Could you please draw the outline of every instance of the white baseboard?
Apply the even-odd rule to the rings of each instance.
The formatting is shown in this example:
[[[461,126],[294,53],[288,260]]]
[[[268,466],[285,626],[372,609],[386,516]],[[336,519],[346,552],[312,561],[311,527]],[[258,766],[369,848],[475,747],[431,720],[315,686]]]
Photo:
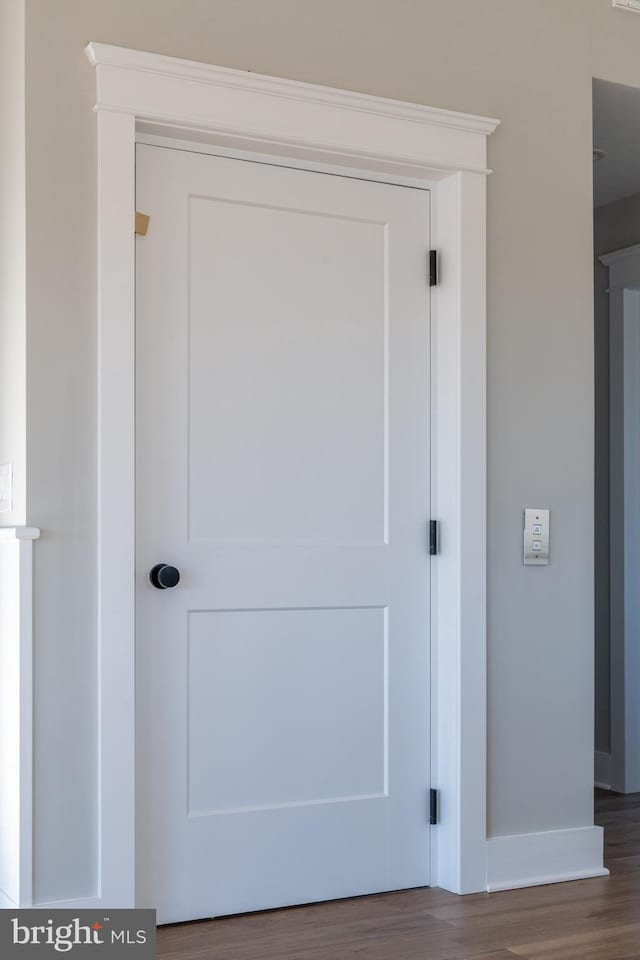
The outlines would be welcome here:
[[[47,901],[32,903],[19,904],[0,889],[0,909],[24,910],[25,909],[63,909],[68,910],[91,909],[104,909],[105,906],[101,897],[93,897],[53,901]]]
[[[588,827],[494,838],[487,840],[487,890],[490,892],[608,875],[609,871],[603,865],[603,830],[600,826]]]
[[[93,909],[105,909],[105,905],[101,897],[91,897],[65,900],[36,902],[32,904],[33,909],[57,909],[70,910]],[[109,905],[110,907],[115,909],[114,905]]]
[[[17,904],[4,890],[0,889],[0,909],[17,909]]]
[[[594,778],[595,786],[607,790],[611,790],[611,754],[600,751],[595,751],[594,770]]]

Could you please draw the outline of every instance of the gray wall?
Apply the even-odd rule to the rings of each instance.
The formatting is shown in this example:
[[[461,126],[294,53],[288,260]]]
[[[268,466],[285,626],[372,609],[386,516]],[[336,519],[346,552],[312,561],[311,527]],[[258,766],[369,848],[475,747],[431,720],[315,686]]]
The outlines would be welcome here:
[[[612,10],[608,0],[321,0],[27,0],[28,364],[28,514],[46,533],[36,550],[36,893],[41,899],[91,894],[96,881],[95,726],[95,119],[90,110],[95,77],[81,50],[89,39],[499,117],[504,122],[490,142],[488,300],[489,531],[488,536],[489,703],[488,830],[494,836],[585,825],[592,823],[593,743],[593,365],[591,77],[640,85],[640,18]],[[521,566],[521,513],[524,506],[546,506],[552,509],[552,564],[547,569]]]
[[[0,464],[12,463],[14,472],[13,510],[0,514],[0,523],[7,525],[23,524],[25,520],[26,446],[26,386],[25,279],[26,256],[25,241],[25,0],[0,0]]]
[[[610,687],[609,586],[609,319],[609,305],[607,292],[608,271],[598,260],[599,255],[640,243],[640,193],[597,208],[594,212],[594,254],[595,262],[594,285],[595,325],[595,555],[595,749],[608,754],[611,744]]]

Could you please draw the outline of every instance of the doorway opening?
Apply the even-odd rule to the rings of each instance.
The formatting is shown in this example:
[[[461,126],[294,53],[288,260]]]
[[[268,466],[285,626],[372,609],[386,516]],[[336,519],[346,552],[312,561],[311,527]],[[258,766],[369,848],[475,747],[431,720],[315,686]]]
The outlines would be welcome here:
[[[593,85],[595,432],[595,725],[594,781],[596,789],[596,822],[605,827],[605,848],[609,866],[615,868],[615,858],[633,853],[620,831],[625,831],[640,798],[640,595],[636,582],[640,565],[640,168],[636,162],[640,143],[640,89],[598,80]]]

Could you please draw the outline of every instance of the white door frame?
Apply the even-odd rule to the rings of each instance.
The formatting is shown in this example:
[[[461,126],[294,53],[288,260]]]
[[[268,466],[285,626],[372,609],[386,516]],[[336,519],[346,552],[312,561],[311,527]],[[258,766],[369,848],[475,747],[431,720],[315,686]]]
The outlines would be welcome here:
[[[91,42],[86,53],[97,72],[98,181],[98,597],[99,691],[99,886],[95,904],[126,908],[135,905],[135,649],[134,294],[135,141],[140,130],[291,165],[431,188],[433,231],[442,276],[432,298],[433,445],[432,510],[441,525],[441,554],[432,565],[432,783],[441,794],[440,825],[433,830],[432,883],[459,893],[486,890],[486,258],[486,139],[498,123],[492,120]]]

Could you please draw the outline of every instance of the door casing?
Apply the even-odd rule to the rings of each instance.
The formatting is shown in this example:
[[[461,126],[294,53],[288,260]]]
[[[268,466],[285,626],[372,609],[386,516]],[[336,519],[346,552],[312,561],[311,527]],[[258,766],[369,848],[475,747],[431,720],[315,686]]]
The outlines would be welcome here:
[[[129,907],[135,904],[135,607],[134,580],[135,518],[134,291],[135,139],[156,138],[229,156],[262,158],[287,165],[428,188],[432,197],[432,232],[440,266],[440,283],[432,289],[432,516],[441,522],[441,554],[432,562],[432,786],[440,790],[440,824],[432,829],[432,883],[461,894],[486,890],[486,175],[486,140],[498,121],[95,43],[85,50],[97,73],[98,269],[98,737],[98,875],[95,895],[63,905]]]

